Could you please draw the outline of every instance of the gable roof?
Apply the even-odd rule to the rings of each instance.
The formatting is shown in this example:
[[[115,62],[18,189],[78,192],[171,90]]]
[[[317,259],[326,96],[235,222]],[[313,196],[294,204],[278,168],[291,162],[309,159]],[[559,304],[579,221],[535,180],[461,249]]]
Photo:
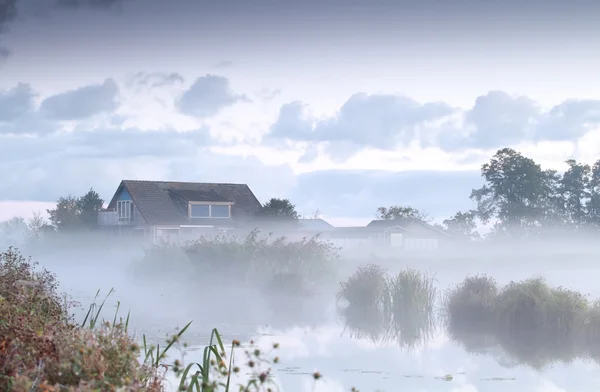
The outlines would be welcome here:
[[[306,219],[302,218],[298,220],[302,229],[306,230],[315,231],[331,231],[335,229],[334,226],[329,223],[323,219],[320,218],[316,219]]]
[[[397,219],[385,220],[373,220],[365,227],[376,229],[386,229],[394,227],[398,227],[406,231],[421,234],[435,234],[448,237],[451,236],[447,232],[427,223],[417,219],[405,218],[395,218]]]
[[[208,219],[189,219],[187,215],[187,209],[181,207],[174,198],[174,194],[185,200],[194,201],[209,201],[222,202],[227,201],[232,203],[232,218],[253,215],[260,209],[261,205],[257,198],[246,184],[197,183],[185,182],[123,180],[107,208],[116,208],[116,198],[122,188],[126,189],[142,216],[148,224],[161,224],[166,225],[193,224],[195,220],[204,224],[211,224]],[[223,223],[223,218],[216,221]]]

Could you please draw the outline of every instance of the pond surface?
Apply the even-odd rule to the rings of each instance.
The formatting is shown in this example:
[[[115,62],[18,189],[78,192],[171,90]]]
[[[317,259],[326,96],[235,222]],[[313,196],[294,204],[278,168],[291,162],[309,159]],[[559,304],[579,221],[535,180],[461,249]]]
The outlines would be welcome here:
[[[245,343],[251,339],[263,350],[268,350],[276,342],[280,344],[277,354],[281,363],[273,367],[276,380],[283,391],[299,392],[310,391],[349,391],[353,386],[363,392],[378,391],[521,391],[546,392],[569,391],[600,391],[600,368],[594,361],[575,360],[567,364],[558,362],[539,370],[518,361],[495,344],[480,344],[476,353],[467,351],[464,344],[451,341],[440,327],[427,342],[416,348],[399,347],[397,342],[374,342],[366,338],[356,339],[337,314],[334,299],[340,277],[318,296],[287,308],[256,292],[220,284],[200,287],[177,281],[154,283],[134,283],[123,264],[90,262],[62,263],[48,262],[47,267],[56,273],[65,292],[82,304],[74,310],[77,318],[82,318],[98,289],[104,294],[113,286],[117,291],[107,302],[106,317],[111,319],[117,302],[121,303],[120,313],[124,316],[131,310],[131,327],[139,338],[143,333],[152,341],[161,341],[191,320],[193,324],[183,339],[191,345],[186,352],[185,362],[201,362],[203,346],[208,343],[211,328],[216,327],[227,340],[236,338]],[[564,264],[534,262],[507,266],[508,263],[455,263],[451,265],[423,262],[413,266],[436,274],[438,288],[441,292],[463,280],[468,275],[487,273],[501,283],[542,275],[553,285],[574,289],[596,298],[600,298],[600,267],[567,259]],[[311,375],[316,369],[325,377],[315,384]],[[392,273],[406,265],[385,265]],[[353,267],[340,268],[346,276],[353,272]]]

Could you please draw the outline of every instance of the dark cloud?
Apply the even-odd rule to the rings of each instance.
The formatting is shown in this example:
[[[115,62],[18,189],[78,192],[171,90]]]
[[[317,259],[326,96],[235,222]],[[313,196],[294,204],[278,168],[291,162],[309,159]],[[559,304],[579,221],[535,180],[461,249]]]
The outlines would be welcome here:
[[[0,46],[0,63],[5,60],[11,55],[11,51],[8,48]]]
[[[12,122],[34,111],[34,100],[36,95],[30,85],[25,83],[19,83],[17,86],[5,91],[0,91],[0,127],[2,122]]]
[[[17,10],[16,6],[17,2],[16,0],[0,0],[0,33],[6,32],[6,27],[8,23],[15,19],[17,14]]]
[[[338,113],[329,119],[316,121],[304,116],[304,105],[300,102],[292,102],[282,106],[278,117],[271,127],[266,142],[281,140],[305,141],[316,144],[325,143],[325,152],[336,160],[344,160],[366,146],[387,150],[400,146],[406,147],[415,141],[424,147],[436,146],[450,152],[472,149],[492,149],[513,145],[523,141],[572,140],[585,134],[591,125],[600,124],[600,100],[568,100],[547,111],[542,110],[538,104],[527,97],[510,95],[499,91],[493,91],[476,99],[472,108],[464,112],[462,122],[453,117],[461,112],[444,103],[434,102],[419,104],[408,98],[399,96],[355,94],[340,109]]]
[[[244,95],[235,94],[230,87],[229,80],[225,77],[214,75],[206,75],[196,79],[189,89],[184,92],[177,103],[179,110],[183,113],[191,116],[200,117],[210,117],[215,115],[222,109],[233,105],[239,102],[247,102],[251,101]]]
[[[56,0],[56,6],[60,8],[77,8],[87,6],[98,8],[108,8],[114,5],[122,2],[122,0]]]
[[[471,190],[482,185],[479,171],[407,171],[401,172],[379,171],[327,170],[298,175],[297,185],[290,194],[290,198],[304,211],[312,211],[317,209],[330,216],[357,217],[373,217],[378,206],[408,205],[428,211],[432,216],[444,218],[449,216],[461,209],[467,209],[473,207],[469,197]]]
[[[117,98],[119,92],[119,88],[113,79],[106,79],[102,84],[90,85],[48,97],[42,101],[40,109],[48,118],[56,120],[81,120],[102,113],[109,113],[114,111],[118,106]]]

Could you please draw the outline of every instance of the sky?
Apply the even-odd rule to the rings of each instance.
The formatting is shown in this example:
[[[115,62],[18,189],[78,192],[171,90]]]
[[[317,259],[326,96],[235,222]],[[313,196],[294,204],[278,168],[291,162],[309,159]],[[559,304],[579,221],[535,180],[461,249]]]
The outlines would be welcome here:
[[[327,220],[336,225],[360,225],[372,219],[378,206],[411,205],[440,220],[474,206],[469,198],[472,189],[483,185],[479,168],[500,148],[513,147],[548,168],[563,169],[565,159],[574,158],[591,163],[600,157],[600,33],[600,2],[589,0],[423,0],[419,1],[359,0],[218,0],[0,0],[0,220],[47,209],[61,196],[83,194],[92,187],[108,201],[122,179],[247,183],[262,202],[272,197],[288,197],[303,215],[319,210]]]

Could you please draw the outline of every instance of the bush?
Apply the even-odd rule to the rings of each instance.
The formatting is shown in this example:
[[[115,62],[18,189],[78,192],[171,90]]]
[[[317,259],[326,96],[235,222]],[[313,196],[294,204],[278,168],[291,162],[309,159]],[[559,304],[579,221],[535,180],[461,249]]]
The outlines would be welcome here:
[[[250,283],[254,286],[263,287],[274,284],[273,280],[279,279],[283,276],[290,277],[294,276],[299,278],[297,283],[314,284],[327,279],[332,271],[334,262],[338,257],[338,249],[329,242],[321,240],[317,237],[307,238],[297,241],[289,241],[284,237],[275,238],[269,235],[261,235],[255,230],[244,237],[239,237],[225,234],[202,238],[179,245],[165,245],[153,248],[135,267],[135,274],[140,275],[150,275],[154,269],[161,272],[178,270],[188,275],[192,274],[194,279],[211,278],[222,278],[231,281]]]
[[[473,331],[491,327],[494,320],[494,314],[498,291],[498,287],[496,281],[492,278],[485,276],[472,276],[467,278],[449,292],[445,298],[444,308],[445,310],[445,320],[451,333],[457,332],[458,329]]]
[[[341,300],[346,301],[347,305],[362,308],[367,308],[378,307],[384,304],[386,300],[387,290],[387,271],[378,265],[371,264],[363,267],[359,267],[355,273],[348,278],[346,282],[340,282],[341,288],[337,295],[338,302]]]
[[[511,282],[498,295],[495,314],[497,325],[497,334],[503,346],[518,357],[538,361],[548,357],[572,358],[572,352],[576,351],[574,345],[581,328],[581,315],[586,314],[590,308],[587,299],[580,293],[560,287],[556,288],[550,287],[543,278],[534,278],[519,282]]]
[[[140,364],[137,360],[140,348],[128,335],[124,324],[105,325],[99,329],[89,330],[75,325],[67,313],[67,308],[56,292],[58,284],[54,275],[44,269],[36,271],[37,264],[23,257],[17,250],[10,248],[0,255],[0,374],[4,375],[0,380],[0,390],[26,391],[42,387],[42,385],[59,386],[64,389],[91,390],[107,390],[120,387],[135,388],[152,391],[160,384],[154,370]]]
[[[193,392],[206,392],[242,390],[272,390],[271,364],[279,362],[278,357],[269,358],[272,351],[263,352],[250,341],[250,346],[244,349],[246,361],[239,362],[245,369],[233,365],[234,350],[240,348],[240,342],[236,340],[232,342],[229,356],[217,330],[213,329],[208,346],[204,348],[202,362],[185,365],[181,360],[175,360],[168,366],[165,362],[168,351],[178,343],[191,322],[169,339],[164,347],[148,347],[144,336],[143,348],[135,342],[127,330],[129,318],[117,321],[117,313],[112,322],[98,322],[104,303],[98,306],[93,303],[82,325],[76,325],[67,313],[67,306],[56,293],[57,283],[55,276],[45,270],[36,270],[37,264],[26,259],[16,250],[9,248],[7,252],[0,253],[0,390],[21,392],[37,390],[50,392],[67,391],[135,391],[158,392],[164,390],[167,370],[172,370],[178,379],[178,390]],[[239,385],[233,385],[232,375],[249,373],[248,380]],[[322,377],[316,371],[312,376],[315,381]],[[278,349],[278,344],[273,344],[273,350]]]

